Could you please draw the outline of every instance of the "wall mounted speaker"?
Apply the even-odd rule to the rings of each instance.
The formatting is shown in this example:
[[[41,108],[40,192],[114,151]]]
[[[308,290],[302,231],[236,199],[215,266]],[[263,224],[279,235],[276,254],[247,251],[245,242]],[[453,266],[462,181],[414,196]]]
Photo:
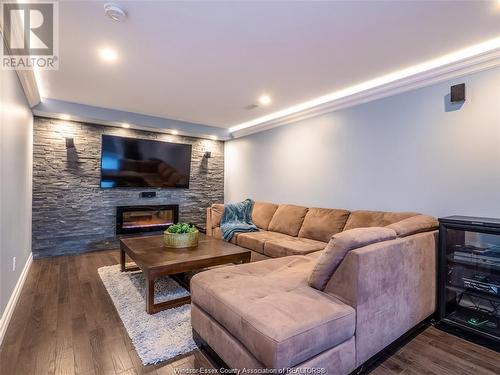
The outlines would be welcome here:
[[[457,102],[461,102],[465,101],[465,83],[461,83],[463,84],[459,84],[452,86],[451,85],[450,96],[450,100],[452,103]]]
[[[152,198],[156,197],[156,192],[141,192],[141,198]]]

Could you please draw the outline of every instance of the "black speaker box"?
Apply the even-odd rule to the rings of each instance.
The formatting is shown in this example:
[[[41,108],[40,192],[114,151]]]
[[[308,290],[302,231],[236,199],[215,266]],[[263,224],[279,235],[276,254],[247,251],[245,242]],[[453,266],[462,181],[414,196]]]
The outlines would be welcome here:
[[[450,98],[451,102],[461,102],[465,101],[465,83],[461,83],[463,84],[459,84],[452,86],[451,85],[451,89]]]

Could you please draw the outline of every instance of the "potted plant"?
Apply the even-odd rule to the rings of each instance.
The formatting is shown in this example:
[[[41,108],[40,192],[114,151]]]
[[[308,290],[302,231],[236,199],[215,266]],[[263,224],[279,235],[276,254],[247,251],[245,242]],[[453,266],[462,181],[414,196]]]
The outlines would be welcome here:
[[[194,225],[186,223],[180,223],[169,226],[164,232],[164,242],[166,247],[173,248],[179,248],[194,247],[198,245],[198,240],[199,232]]]

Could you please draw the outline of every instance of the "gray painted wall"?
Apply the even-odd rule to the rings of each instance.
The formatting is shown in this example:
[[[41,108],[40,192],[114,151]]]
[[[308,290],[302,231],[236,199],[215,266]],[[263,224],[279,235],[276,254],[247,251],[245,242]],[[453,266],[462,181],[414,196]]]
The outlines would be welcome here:
[[[224,142],[189,137],[177,136],[68,121],[55,120],[35,117],[33,159],[33,256],[39,258],[63,254],[72,254],[103,249],[117,248],[118,244],[115,235],[115,207],[122,205],[159,204],[180,204],[179,220],[200,224],[205,222],[205,210],[211,203],[223,201],[224,179]],[[141,199],[138,193],[156,189],[100,189],[100,159],[102,134],[109,134],[192,144],[192,154],[190,184],[190,189],[157,189],[157,198],[149,199]],[[65,137],[73,137],[76,148],[72,149],[65,149]],[[203,158],[204,151],[212,151],[212,158],[207,160]]]
[[[32,194],[31,190],[32,162],[32,139],[33,117],[16,73],[0,69],[0,315],[2,315],[31,251],[31,206]],[[16,257],[16,269],[13,271],[13,257]]]
[[[227,142],[226,147],[225,201],[234,201],[249,197],[259,200],[296,203],[310,206],[384,210],[413,210],[440,216],[455,214],[464,214],[500,217],[500,68],[390,97]],[[462,105],[451,105],[447,96],[451,84],[463,82],[467,85],[467,101]]]

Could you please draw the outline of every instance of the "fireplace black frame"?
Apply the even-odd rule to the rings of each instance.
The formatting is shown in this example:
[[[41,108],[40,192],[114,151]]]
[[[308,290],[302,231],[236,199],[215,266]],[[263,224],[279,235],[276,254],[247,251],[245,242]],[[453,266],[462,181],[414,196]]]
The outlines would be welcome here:
[[[173,219],[174,223],[178,223],[179,219],[179,205],[173,204],[169,205],[143,205],[121,206],[116,206],[116,235],[152,232],[156,232],[163,231],[171,225],[166,225],[151,227],[129,228],[123,228],[123,213],[125,212],[149,210],[173,210]]]

